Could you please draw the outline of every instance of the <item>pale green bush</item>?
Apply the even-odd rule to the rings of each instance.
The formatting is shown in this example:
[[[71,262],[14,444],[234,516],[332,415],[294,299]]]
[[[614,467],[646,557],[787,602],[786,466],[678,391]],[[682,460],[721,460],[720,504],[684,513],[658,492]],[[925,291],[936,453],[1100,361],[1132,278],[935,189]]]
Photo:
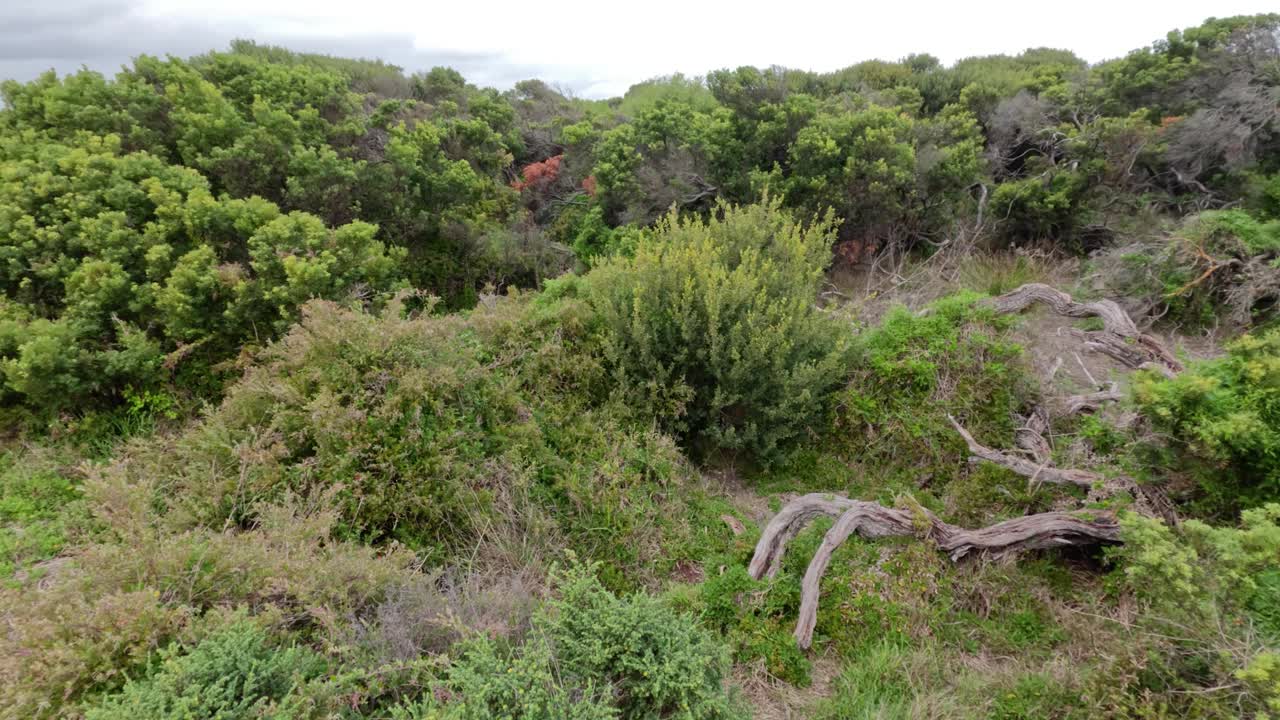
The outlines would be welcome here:
[[[640,237],[633,257],[614,257],[601,262],[587,278],[588,289],[608,331],[608,354],[624,399],[687,439],[730,449],[746,449],[766,458],[818,416],[831,389],[844,377],[846,330],[814,306],[833,238],[830,218],[804,225],[782,209],[777,199],[746,206],[719,205],[708,219],[665,217],[655,231]]]
[[[1120,562],[1124,586],[1138,597],[1143,606],[1136,629],[1147,649],[1142,682],[1147,689],[1163,692],[1174,707],[1181,707],[1188,716],[1248,716],[1280,708],[1280,666],[1267,634],[1270,607],[1258,613],[1258,600],[1267,598],[1270,591],[1265,579],[1280,565],[1280,503],[1243,511],[1239,527],[1214,527],[1196,520],[1187,520],[1176,531],[1156,520],[1129,514],[1121,517],[1123,545],[1111,552]],[[1231,695],[1216,696],[1197,690],[1204,687],[1231,688]]]
[[[1197,363],[1172,379],[1151,372],[1134,379],[1134,397],[1141,411],[1169,442],[1153,447],[1152,462],[1157,469],[1171,473],[1189,473],[1200,485],[1208,511],[1224,512],[1280,500],[1280,330],[1258,335],[1245,335],[1227,346],[1227,356]]]
[[[463,645],[459,659],[450,667],[446,682],[418,702],[392,707],[391,720],[606,720],[619,717],[617,711],[609,702],[604,689],[590,685],[578,688],[575,678],[566,678],[557,668],[548,645],[540,640],[531,641],[518,652],[502,653],[488,640],[480,638]]]
[[[710,720],[744,717],[722,685],[729,672],[728,649],[722,641],[699,626],[692,617],[675,613],[654,597],[641,594],[621,598],[604,588],[595,576],[596,567],[576,564],[552,576],[556,594],[535,624],[551,641],[557,661],[564,670],[597,684],[613,686],[622,718],[638,720],[657,717]]]
[[[674,720],[729,720],[748,716],[723,685],[730,669],[725,645],[690,617],[675,612],[655,598],[641,594],[622,598],[603,588],[595,573],[599,566],[574,563],[552,576],[556,596],[538,614],[531,638],[517,651],[502,653],[486,638],[465,643],[443,681],[428,696],[392,711],[394,720],[483,720],[505,718],[528,720],[622,718],[628,720],[667,718]]]
[[[195,718],[216,718],[220,720],[258,720],[264,718],[291,720],[320,716],[307,711],[306,704],[297,694],[299,687],[319,677],[327,668],[326,660],[309,649],[298,647],[275,647],[261,627],[241,621],[189,648],[172,646],[161,652],[162,662],[149,676],[128,682],[121,691],[88,708],[85,720],[189,720]]]

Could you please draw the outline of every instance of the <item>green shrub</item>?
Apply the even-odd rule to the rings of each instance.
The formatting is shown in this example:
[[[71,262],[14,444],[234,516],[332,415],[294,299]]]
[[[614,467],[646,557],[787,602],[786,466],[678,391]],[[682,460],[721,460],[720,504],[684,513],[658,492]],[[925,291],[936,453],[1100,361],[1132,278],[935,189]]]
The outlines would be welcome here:
[[[613,688],[621,717],[635,719],[660,717],[706,719],[746,717],[722,686],[729,669],[727,652],[720,640],[701,628],[692,617],[675,613],[654,598],[643,595],[619,597],[605,589],[594,576],[595,567],[580,564],[571,566],[552,576],[556,594],[536,624],[553,646],[555,657],[563,671]]]
[[[91,404],[112,406],[124,385],[161,385],[175,369],[198,364],[202,373],[236,355],[242,345],[260,346],[296,319],[298,305],[314,297],[375,303],[406,279],[441,296],[449,307],[471,306],[485,282],[536,280],[555,256],[567,259],[569,251],[542,243],[538,232],[503,243],[496,254],[483,240],[493,229],[507,227],[518,196],[505,183],[514,156],[524,154],[514,108],[494,91],[477,89],[458,77],[410,83],[395,66],[306,55],[239,42],[231,50],[190,59],[142,57],[111,79],[88,69],[61,77],[49,72],[29,83],[5,81],[0,89],[0,259],[0,296],[25,310],[13,344],[2,326],[19,320],[0,309],[0,401],[34,410],[39,420]]]
[[[284,506],[258,508],[259,527],[247,532],[199,529],[183,533],[157,527],[149,487],[132,487],[116,478],[90,478],[85,485],[88,504],[104,527],[100,541],[77,548],[36,587],[0,588],[0,615],[13,625],[0,638],[0,718],[15,719],[78,717],[73,707],[89,694],[116,691],[128,677],[137,677],[158,649],[187,636],[193,627],[227,608],[240,607],[291,626],[300,638],[319,638],[332,643],[345,635],[340,624],[373,611],[390,588],[404,585],[417,575],[415,558],[401,549],[379,550],[334,539],[332,532],[336,519],[331,498],[294,499]]]
[[[1214,325],[1224,319],[1240,327],[1271,317],[1273,307],[1280,298],[1280,275],[1276,273],[1275,263],[1280,254],[1280,220],[1261,221],[1242,209],[1203,212],[1186,219],[1163,251],[1155,257],[1155,271],[1163,292],[1160,304],[1167,305],[1169,318],[1195,325]]]
[[[1199,482],[1210,510],[1222,512],[1280,499],[1280,330],[1258,335],[1245,335],[1228,346],[1226,357],[1197,363],[1172,379],[1147,372],[1134,380],[1134,400],[1156,429],[1167,437],[1167,471],[1188,472]]]
[[[1245,667],[1237,672],[1236,677],[1245,683],[1249,689],[1263,701],[1267,710],[1273,713],[1280,713],[1280,653],[1272,652],[1266,652],[1258,655]],[[1268,717],[1259,713],[1258,718]]]
[[[482,638],[464,643],[442,682],[428,696],[392,711],[394,720],[518,718],[522,720],[551,720],[555,718],[596,718],[709,720],[747,717],[723,686],[729,669],[727,653],[714,636],[701,628],[692,617],[676,613],[651,596],[618,597],[603,587],[595,574],[597,567],[572,561],[569,567],[551,575],[556,596],[539,611],[530,640],[515,651],[501,653],[491,641]]]
[[[464,644],[448,671],[446,680],[420,701],[391,708],[391,720],[606,720],[619,717],[618,711],[609,700],[608,687],[593,684],[577,685],[578,678],[565,675],[558,667],[547,644],[537,639],[522,647],[518,652],[500,653],[490,641],[482,638]]]
[[[604,217],[604,209],[597,203],[586,207],[572,206],[562,211],[549,230],[554,236],[561,239],[561,243],[571,248],[578,261],[589,268],[601,258],[616,254],[632,254],[639,239],[647,231],[636,226],[628,225],[614,228],[607,224]]]
[[[1280,221],[1261,221],[1244,210],[1227,210],[1205,211],[1185,221],[1181,237],[1189,241],[1207,246],[1210,250],[1229,251],[1236,250],[1235,254],[1243,256],[1280,252]]]
[[[1265,221],[1239,209],[1207,211],[1185,218],[1178,229],[1159,241],[1126,246],[1099,257],[1093,264],[1093,273],[1108,296],[1131,298],[1164,320],[1195,326],[1210,326],[1226,323],[1242,328],[1271,319],[1280,297],[1280,269],[1276,264],[1280,254],[1280,219]]]
[[[260,626],[247,622],[231,626],[189,648],[174,645],[162,652],[159,665],[146,677],[128,682],[122,690],[87,708],[85,720],[134,720],[141,718],[160,720],[185,720],[191,718],[218,718],[222,720],[252,720],[265,717],[300,720],[313,714],[297,706],[299,687],[322,676],[328,666],[325,660],[311,650],[297,647],[274,647]]]
[[[146,152],[124,153],[119,136],[88,137],[75,146],[41,142],[32,137],[0,135],[0,228],[10,240],[0,252],[0,371],[8,400],[48,414],[91,401],[113,403],[126,385],[148,390],[178,359],[201,360],[203,367],[233,355],[243,343],[270,339],[296,319],[299,305],[315,296],[342,300],[359,287],[372,299],[397,285],[403,251],[386,247],[370,223],[351,222],[332,229],[317,217],[300,212],[286,213],[258,196],[247,200],[215,199],[208,180],[190,168],[170,165]]]
[[[999,315],[979,302],[982,296],[966,293],[939,300],[922,313],[913,313],[902,307],[889,312],[879,325],[864,332],[855,339],[853,373],[847,387],[838,394],[834,422],[821,442],[848,463],[873,469],[878,478],[897,477],[915,486],[927,477],[937,489],[964,472],[969,451],[946,417],[951,413],[983,443],[996,447],[1012,446],[1015,427],[1013,416],[1028,401],[1032,389],[1019,346],[1008,338],[1014,319]]]
[[[769,177],[760,172],[753,179],[785,191],[789,205],[823,213],[829,209],[842,219],[841,240],[854,240],[882,247],[897,244],[907,247],[922,247],[922,240],[943,232],[954,220],[971,212],[972,204],[967,189],[981,178],[983,138],[976,117],[954,104],[930,118],[918,114],[921,98],[914,88],[898,87],[881,94],[859,94],[858,100],[842,100],[817,105],[809,122],[796,122],[797,131],[787,150],[787,171],[781,174],[776,164]],[[803,108],[805,104],[796,98],[795,108]]]
[[[1101,455],[1110,455],[1123,448],[1129,439],[1124,431],[1097,415],[1087,415],[1079,418],[1078,431],[1081,437],[1088,442],[1093,451]]]
[[[650,428],[636,427],[606,403],[605,374],[595,315],[567,282],[553,289],[561,296],[497,298],[468,314],[400,316],[398,306],[378,317],[319,302],[307,305],[301,325],[267,351],[218,408],[177,436],[137,441],[103,473],[152,490],[169,528],[251,526],[259,503],[333,490],[338,536],[380,545],[397,540],[432,560],[446,561],[471,552],[482,537],[487,556],[510,566],[538,565],[545,550],[567,544],[590,558],[610,561],[612,587],[625,587],[724,546],[733,536],[718,518],[725,510],[704,492],[673,441]]]
[[[668,217],[640,241],[633,257],[607,259],[587,277],[590,295],[608,331],[607,352],[625,399],[686,439],[731,449],[747,449],[766,459],[818,417],[829,392],[845,370],[841,327],[814,307],[819,280],[830,255],[831,225],[828,219],[804,227],[781,209],[777,200],[741,207],[721,204],[709,219]]]
[[[1239,527],[1216,527],[1194,519],[1185,521],[1177,534],[1158,521],[1131,515],[1122,518],[1122,534],[1126,544],[1114,552],[1125,560],[1124,573],[1136,592],[1156,592],[1164,602],[1193,609],[1211,607],[1204,600],[1211,599],[1217,601],[1211,606],[1224,611],[1237,610],[1248,602],[1258,590],[1258,575],[1274,570],[1280,551],[1280,504],[1270,504],[1241,512]]]
[[[1280,551],[1280,503],[1242,511],[1239,527],[1214,527],[1197,520],[1187,520],[1176,531],[1155,520],[1126,513],[1121,519],[1123,544],[1112,551],[1124,587],[1135,594],[1146,611],[1140,617],[1140,628],[1147,646],[1143,673],[1129,681],[1140,683],[1189,717],[1243,717],[1280,707],[1275,656],[1270,644],[1272,610],[1265,605],[1275,595],[1274,576]],[[1233,687],[1237,694],[1228,701],[1199,691],[1206,687]],[[1262,632],[1261,638],[1251,631],[1254,621]]]
[[[1255,587],[1246,604],[1250,615],[1256,627],[1271,641],[1280,642],[1280,568],[1261,571],[1253,578]]]
[[[743,664],[761,663],[771,675],[797,686],[807,686],[810,682],[811,663],[796,643],[792,634],[792,627],[795,610],[798,605],[799,585],[789,574],[770,582],[756,581],[750,578],[743,563],[727,558],[713,558],[707,567],[716,568],[699,587],[698,605],[702,621],[713,629],[723,633],[732,648],[735,662]]]
[[[1079,172],[1055,170],[1037,176],[1018,180],[1010,180],[996,185],[990,201],[992,212],[1002,219],[1001,231],[1010,243],[1022,244],[1045,239],[1057,240],[1070,238],[1077,228],[1083,224],[1085,195],[1089,187],[1088,176]]]
[[[1263,216],[1274,219],[1280,219],[1280,173],[1275,173],[1260,180],[1259,186],[1254,194],[1254,205],[1257,206]]]

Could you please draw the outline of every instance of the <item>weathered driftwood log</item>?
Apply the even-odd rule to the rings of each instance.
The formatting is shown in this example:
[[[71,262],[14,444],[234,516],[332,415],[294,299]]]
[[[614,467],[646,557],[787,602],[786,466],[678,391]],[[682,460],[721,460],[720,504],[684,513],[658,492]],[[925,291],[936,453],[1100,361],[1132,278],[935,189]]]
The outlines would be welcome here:
[[[1119,541],[1119,526],[1110,513],[1077,514],[1054,512],[1024,516],[972,531],[947,524],[922,507],[888,508],[877,503],[860,501],[824,494],[809,494],[790,502],[770,521],[757,545],[749,570],[752,578],[775,575],[787,543],[812,519],[825,515],[839,518],[826,535],[811,562],[802,581],[801,605],[794,635],[802,649],[810,646],[817,615],[821,579],[835,550],[853,534],[872,539],[891,537],[918,537],[932,541],[955,561],[975,552],[1002,554],[1032,549],[1041,549]]]
[[[1054,312],[1065,317],[1077,318],[1098,317],[1103,322],[1104,330],[1092,331],[1073,330],[1074,334],[1081,338],[1086,348],[1110,356],[1128,367],[1137,368],[1151,362],[1170,372],[1181,372],[1183,367],[1158,339],[1140,331],[1126,312],[1115,301],[1105,300],[1087,303],[1076,302],[1068,294],[1044,284],[1031,282],[990,301],[998,313],[1017,313],[1036,303],[1048,305]]]

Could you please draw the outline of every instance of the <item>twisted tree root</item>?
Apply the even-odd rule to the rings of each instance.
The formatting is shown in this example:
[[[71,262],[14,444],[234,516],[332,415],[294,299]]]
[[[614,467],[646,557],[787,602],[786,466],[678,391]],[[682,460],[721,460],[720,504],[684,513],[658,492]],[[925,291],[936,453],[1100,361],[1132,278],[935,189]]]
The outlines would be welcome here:
[[[1095,411],[1108,402],[1116,402],[1123,398],[1117,383],[1111,382],[1106,389],[1091,393],[1080,394],[1051,399],[1047,404],[1037,406],[1024,418],[1016,433],[1016,445],[1030,456],[1035,463],[1043,466],[1049,464],[1053,449],[1046,438],[1051,428],[1050,416],[1060,417]],[[966,437],[971,449],[975,444]]]
[[[821,494],[809,494],[790,502],[770,521],[757,545],[748,571],[754,579],[775,575],[787,543],[812,519],[825,515],[839,518],[823,539],[803,578],[800,610],[794,635],[800,648],[810,647],[817,615],[821,579],[835,550],[854,533],[871,539],[890,537],[918,537],[932,541],[955,561],[975,552],[1003,554],[1032,549],[1042,549],[1120,541],[1119,527],[1111,513],[1076,514],[1055,512],[1035,514],[1006,521],[984,528],[971,530],[947,524],[922,507],[890,508],[874,503]]]
[[[1043,406],[1036,406],[1027,417],[1023,418],[1023,423],[1016,433],[1016,445],[1029,454],[1035,462],[1043,465],[1050,461],[1052,449],[1046,437],[1050,428],[1049,414]]]
[[[1054,312],[1065,317],[1077,318],[1098,317],[1103,321],[1104,330],[1088,331],[1073,330],[1073,334],[1081,338],[1086,348],[1110,356],[1130,368],[1140,368],[1146,363],[1153,363],[1167,372],[1177,373],[1183,370],[1181,363],[1153,336],[1140,332],[1128,314],[1115,301],[1105,300],[1088,303],[1075,302],[1068,294],[1044,284],[1030,283],[989,301],[998,313],[1017,313],[1038,302],[1048,305]]]

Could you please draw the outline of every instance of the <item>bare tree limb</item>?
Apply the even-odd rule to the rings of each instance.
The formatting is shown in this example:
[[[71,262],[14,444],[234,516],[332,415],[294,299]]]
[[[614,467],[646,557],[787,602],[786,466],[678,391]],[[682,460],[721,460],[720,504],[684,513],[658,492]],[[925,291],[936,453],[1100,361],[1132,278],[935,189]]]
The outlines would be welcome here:
[[[1110,476],[1078,469],[1061,469],[1050,464],[1047,454],[1035,462],[982,445],[949,414],[949,421],[965,441],[971,454],[970,462],[986,461],[1001,466],[1027,478],[1032,483],[1046,483],[1077,486],[1086,490],[1090,500],[1101,500],[1113,497],[1119,492],[1127,492],[1134,500],[1133,510],[1142,515],[1161,518],[1171,525],[1177,525],[1179,520],[1172,504],[1159,488],[1147,485],[1140,485],[1130,477],[1122,475]],[[1069,406],[1084,409],[1092,404],[1119,399],[1118,391],[1114,385],[1108,390],[1086,395],[1071,396],[1061,401]]]
[[[819,516],[837,516],[838,520],[827,533],[812,560],[802,581],[801,604],[795,632],[797,642],[803,649],[810,646],[817,615],[821,579],[835,550],[854,533],[869,539],[892,537],[918,537],[932,541],[955,562],[974,552],[1005,554],[1025,550],[1120,542],[1119,526],[1111,513],[1076,514],[1051,512],[1020,517],[975,530],[960,528],[944,522],[923,507],[890,508],[874,503],[821,494],[809,494],[788,503],[768,525],[757,546],[750,567],[752,577],[758,579],[775,570],[786,544],[810,520]]]
[[[1128,314],[1115,301],[1105,300],[1088,303],[1075,302],[1068,294],[1044,284],[1030,283],[990,300],[997,313],[1017,313],[1036,303],[1048,305],[1054,312],[1065,317],[1078,318],[1099,317],[1105,328],[1100,331],[1072,331],[1081,338],[1086,348],[1105,354],[1130,367],[1136,368],[1147,362],[1153,362],[1164,366],[1173,372],[1181,372],[1184,366],[1153,336],[1140,332]]]
[[[1105,479],[1099,474],[1081,470],[1055,468],[1046,461],[1038,463],[990,448],[977,442],[971,434],[949,414],[949,421],[965,441],[972,456],[971,461],[982,460],[1002,466],[1035,482],[1070,485],[1090,489]]]
[[[853,501],[838,496],[821,494],[811,494],[803,497],[804,503],[792,502],[782,508],[768,523],[758,544],[748,569],[752,578],[774,577],[780,568],[782,555],[788,542],[793,538],[812,520],[821,516],[838,517],[845,512]]]
[[[1120,401],[1123,397],[1116,382],[1110,382],[1107,389],[1096,392],[1063,397],[1050,401],[1056,415],[1066,416],[1095,411],[1105,403]]]
[[[1037,406],[1025,419],[1024,423],[1016,432],[1016,441],[1017,446],[1028,453],[1036,463],[1047,464],[1052,456],[1052,449],[1046,437],[1050,427],[1048,414],[1042,406]]]

